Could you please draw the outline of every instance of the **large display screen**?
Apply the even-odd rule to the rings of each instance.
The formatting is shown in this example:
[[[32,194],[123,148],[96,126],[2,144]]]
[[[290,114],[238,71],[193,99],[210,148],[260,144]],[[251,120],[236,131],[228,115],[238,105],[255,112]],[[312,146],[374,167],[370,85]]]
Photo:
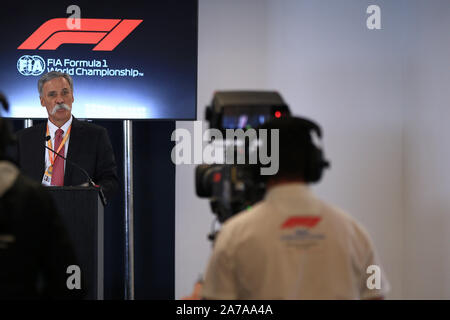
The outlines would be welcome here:
[[[12,107],[7,117],[18,118],[47,118],[46,109],[41,106],[37,86],[38,79],[45,73],[53,70],[69,73],[74,80],[74,99],[72,114],[81,119],[164,119],[191,120],[196,118],[197,53],[198,0],[168,1],[153,1],[139,2],[123,1],[119,2],[107,1],[46,2],[36,1],[30,3],[19,1],[3,3],[0,12],[0,91],[6,95]]]

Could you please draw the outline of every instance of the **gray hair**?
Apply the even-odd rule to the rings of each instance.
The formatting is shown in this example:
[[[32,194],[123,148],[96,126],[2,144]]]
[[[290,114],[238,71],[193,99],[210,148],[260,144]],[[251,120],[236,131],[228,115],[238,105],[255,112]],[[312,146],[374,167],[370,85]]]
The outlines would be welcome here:
[[[64,73],[56,71],[51,71],[41,76],[41,77],[38,81],[38,88],[39,96],[42,96],[42,90],[44,83],[53,79],[61,77],[65,78],[68,82],[73,93],[73,81],[71,77],[68,73]]]

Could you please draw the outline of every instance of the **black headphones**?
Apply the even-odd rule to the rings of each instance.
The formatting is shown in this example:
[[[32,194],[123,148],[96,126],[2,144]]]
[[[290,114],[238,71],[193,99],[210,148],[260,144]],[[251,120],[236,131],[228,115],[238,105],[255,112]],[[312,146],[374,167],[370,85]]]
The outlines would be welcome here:
[[[15,139],[13,135],[11,130],[9,121],[8,120],[3,118],[4,117],[0,117],[0,156],[3,156],[3,153],[8,145],[14,143]],[[0,93],[0,105],[2,105],[6,112],[7,111],[9,110],[9,106],[8,102],[6,98],[3,94]]]
[[[282,128],[286,123],[283,124],[284,121],[291,122],[289,125],[296,129],[286,131],[290,134],[284,133],[283,138],[289,142],[298,141],[298,148],[305,152],[304,163],[304,170],[302,173],[302,177],[305,182],[310,183],[319,182],[322,177],[324,169],[330,167],[330,163],[324,156],[324,152],[319,144],[322,137],[322,131],[319,125],[308,119],[292,116],[288,116],[278,119],[273,119],[267,123],[263,124],[261,128],[269,129]],[[266,181],[271,176],[263,176],[259,175],[259,167],[255,166],[255,174],[257,174],[262,181]],[[293,163],[291,165],[295,166],[297,164]]]
[[[325,169],[330,167],[330,162],[326,159],[325,159],[323,151],[321,147],[316,144],[318,143],[314,141],[313,135],[316,134],[319,140],[322,138],[322,132],[320,126],[314,122],[310,120],[304,118],[300,118],[304,123],[304,127],[308,129],[310,138],[307,145],[309,156],[306,160],[304,178],[306,182],[313,183],[320,181],[324,170]]]

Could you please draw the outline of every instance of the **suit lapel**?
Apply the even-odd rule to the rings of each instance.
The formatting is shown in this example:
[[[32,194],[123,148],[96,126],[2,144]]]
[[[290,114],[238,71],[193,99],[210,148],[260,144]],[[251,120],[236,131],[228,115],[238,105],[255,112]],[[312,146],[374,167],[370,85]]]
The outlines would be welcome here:
[[[67,159],[78,164],[77,155],[81,154],[82,150],[82,143],[83,131],[84,129],[82,123],[74,117],[73,118],[72,123],[72,127],[70,135],[68,151],[67,155]],[[66,163],[64,179],[64,185],[72,185],[72,175],[74,170],[73,165]]]
[[[40,161],[32,161],[31,164],[32,165],[31,172],[31,177],[37,181],[41,181],[44,173],[45,167],[45,154],[46,150],[44,146],[46,142],[45,138],[46,136],[46,121],[37,126],[36,130],[38,130],[38,135],[30,135],[30,140],[29,144],[31,151],[32,149],[31,155],[38,155],[37,159],[40,159]],[[34,157],[30,158],[33,159]]]

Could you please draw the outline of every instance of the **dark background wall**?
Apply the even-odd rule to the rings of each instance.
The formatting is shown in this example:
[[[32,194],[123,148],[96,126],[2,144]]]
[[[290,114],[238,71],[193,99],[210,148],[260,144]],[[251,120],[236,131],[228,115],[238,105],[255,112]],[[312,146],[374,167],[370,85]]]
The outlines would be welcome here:
[[[135,121],[133,125],[134,210],[135,276],[135,299],[174,299],[174,274],[175,209],[175,167],[170,158],[171,150],[174,144],[170,138],[175,126],[175,121]],[[123,121],[101,121],[97,120],[92,123],[105,127],[108,131],[114,149],[118,170],[119,181],[121,187],[115,197],[109,203],[105,209],[105,260],[104,299],[124,299],[125,278],[124,269],[125,264],[124,247],[125,236],[124,229],[124,195],[123,184],[124,180]],[[14,131],[21,130],[24,126],[24,120],[12,120]]]

